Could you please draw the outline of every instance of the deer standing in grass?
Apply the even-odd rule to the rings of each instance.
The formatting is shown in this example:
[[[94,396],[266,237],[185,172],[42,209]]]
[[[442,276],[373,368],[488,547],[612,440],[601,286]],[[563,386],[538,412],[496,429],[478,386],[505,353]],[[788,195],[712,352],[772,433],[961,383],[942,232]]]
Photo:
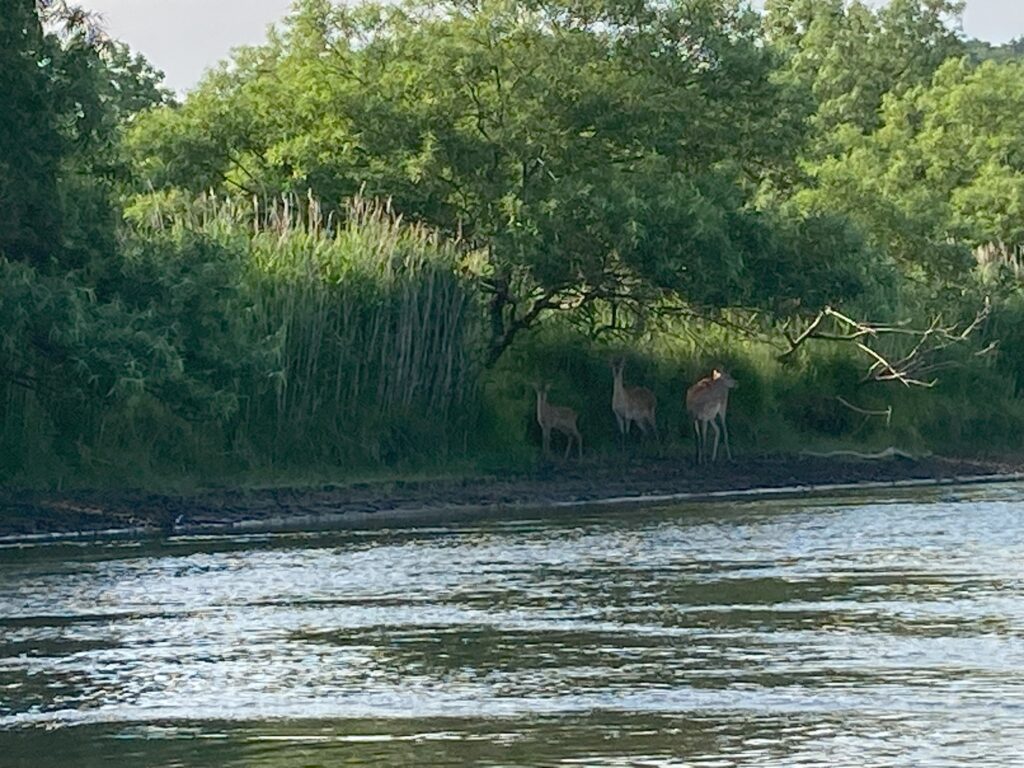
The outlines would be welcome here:
[[[547,400],[550,384],[539,385],[535,384],[534,388],[537,396],[536,410],[537,420],[542,432],[542,438],[544,454],[550,455],[551,430],[559,431],[567,437],[567,444],[564,459],[568,458],[574,439],[577,445],[579,459],[582,460],[582,438],[577,427],[577,413],[570,407],[550,405]]]
[[[716,461],[720,431],[724,436],[724,443],[728,460],[732,460],[726,423],[729,390],[737,386],[737,382],[727,373],[715,368],[710,375],[700,380],[686,391],[686,409],[693,421],[696,445],[696,460],[698,464],[706,463],[707,447],[707,430],[709,423],[714,432],[713,447],[711,453],[711,462]]]
[[[621,435],[625,439],[629,432],[632,423],[636,423],[642,432],[646,436],[648,425],[658,438],[655,413],[656,407],[656,397],[652,391],[646,388],[625,386],[623,382],[624,361],[620,359],[611,362],[614,381],[612,405]]]

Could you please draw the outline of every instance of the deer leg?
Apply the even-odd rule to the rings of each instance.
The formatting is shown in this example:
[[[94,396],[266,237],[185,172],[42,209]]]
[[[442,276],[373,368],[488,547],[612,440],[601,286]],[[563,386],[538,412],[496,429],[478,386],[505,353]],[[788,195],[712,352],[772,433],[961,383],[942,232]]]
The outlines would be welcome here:
[[[574,434],[577,442],[579,460],[583,460],[583,454],[582,437],[578,431]]]
[[[542,430],[542,435],[543,451],[545,456],[548,456],[550,453],[550,442],[551,432],[550,428],[546,428]]]
[[[620,439],[620,448],[624,449],[625,447],[626,424],[624,418],[617,412],[615,413]]]
[[[571,448],[573,444],[573,436],[571,432],[565,432],[567,443],[565,452],[563,456],[563,461],[567,460],[569,456]]]
[[[697,434],[697,461],[698,465],[705,463],[707,435],[707,425],[705,421],[699,419],[695,421],[695,427]]]
[[[729,461],[732,461],[732,456],[729,441],[729,436],[726,421],[725,414],[719,414],[724,441],[724,445],[727,457]]]
[[[714,431],[713,445],[711,461],[713,463],[717,461],[717,453],[720,434],[720,430],[715,420],[711,419],[708,423]]]

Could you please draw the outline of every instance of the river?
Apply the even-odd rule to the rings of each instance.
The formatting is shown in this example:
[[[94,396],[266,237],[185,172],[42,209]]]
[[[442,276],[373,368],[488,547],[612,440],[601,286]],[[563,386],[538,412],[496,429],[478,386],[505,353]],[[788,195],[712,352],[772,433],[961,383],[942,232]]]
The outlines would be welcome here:
[[[816,498],[594,511],[552,511],[444,525],[136,540],[42,542],[0,545],[0,765],[12,768],[147,766],[487,765],[649,766],[1019,766],[1024,752],[1024,485],[995,485]]]

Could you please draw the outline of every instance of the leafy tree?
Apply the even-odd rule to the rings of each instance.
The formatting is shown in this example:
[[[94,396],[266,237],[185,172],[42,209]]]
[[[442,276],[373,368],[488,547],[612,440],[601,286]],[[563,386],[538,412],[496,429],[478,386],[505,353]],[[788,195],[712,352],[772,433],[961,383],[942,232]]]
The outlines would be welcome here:
[[[0,17],[0,61],[5,76],[0,82],[0,101],[5,104],[0,120],[0,253],[50,270],[83,266],[91,257],[112,250],[116,213],[110,196],[113,182],[126,180],[127,170],[120,147],[120,131],[132,114],[165,100],[169,95],[157,85],[161,76],[140,56],[131,54],[125,46],[104,39],[83,12],[62,4],[18,0]],[[44,32],[43,19],[53,31]]]
[[[859,0],[767,0],[764,24],[767,37],[788,62],[779,75],[784,81],[801,85],[813,94],[811,147],[810,156],[815,158],[842,150],[837,131],[850,127],[864,133],[875,130],[880,124],[880,109],[885,95],[899,95],[916,86],[928,82],[938,67],[950,57],[959,57],[965,50],[951,24],[962,13],[963,3],[958,0],[892,0],[876,10]]]
[[[750,269],[761,241],[790,242],[771,231],[773,219],[756,214],[751,203],[757,180],[789,167],[802,138],[803,113],[791,89],[772,82],[774,55],[761,44],[759,17],[737,1],[686,0],[670,3],[579,2],[575,3],[459,2],[344,8],[322,0],[305,0],[266,45],[241,51],[230,65],[211,75],[181,107],[154,111],[139,121],[129,137],[142,179],[154,187],[212,188],[258,195],[312,192],[332,201],[357,193],[391,198],[399,210],[458,236],[483,255],[479,278],[489,295],[492,361],[545,311],[600,300],[650,301],[666,294],[713,308],[766,299]]]
[[[52,51],[46,40],[33,0],[16,0],[0,16],[0,70],[4,75],[0,80],[0,102],[5,105],[0,117],[0,252],[35,263],[44,263],[54,255],[55,244],[59,242],[60,218],[57,205],[57,177],[61,149],[56,101],[49,87],[47,73],[41,65]]]
[[[1024,63],[973,65],[966,59],[948,61],[935,75],[932,83],[887,99],[881,115],[882,126],[870,136],[846,134],[847,152],[822,163],[815,172],[815,186],[797,196],[808,210],[831,210],[843,213],[860,223],[876,246],[886,248],[907,265],[959,281],[973,262],[969,257],[970,249],[991,245],[1004,254],[1024,246],[1024,139],[1019,128],[1019,116],[1024,105]]]
[[[977,63],[990,60],[1000,63],[1024,58],[1024,35],[1001,45],[994,45],[986,41],[975,39],[970,39],[965,43],[968,54],[972,60]]]

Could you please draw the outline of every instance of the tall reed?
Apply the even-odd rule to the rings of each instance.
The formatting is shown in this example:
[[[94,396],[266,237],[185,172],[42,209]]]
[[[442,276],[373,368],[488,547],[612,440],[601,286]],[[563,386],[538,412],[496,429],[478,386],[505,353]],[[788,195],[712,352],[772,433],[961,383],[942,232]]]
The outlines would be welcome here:
[[[460,274],[461,246],[420,225],[405,222],[384,202],[356,199],[328,214],[314,198],[290,198],[245,203],[206,196],[170,213],[156,205],[142,218],[146,226],[163,231],[198,231],[221,241],[244,242],[249,255],[244,277],[250,293],[253,337],[272,349],[273,367],[239,394],[244,404],[237,423],[236,440],[280,463],[303,457],[392,463],[408,457],[441,458],[464,440],[476,387],[481,331],[479,304],[472,282]]]

